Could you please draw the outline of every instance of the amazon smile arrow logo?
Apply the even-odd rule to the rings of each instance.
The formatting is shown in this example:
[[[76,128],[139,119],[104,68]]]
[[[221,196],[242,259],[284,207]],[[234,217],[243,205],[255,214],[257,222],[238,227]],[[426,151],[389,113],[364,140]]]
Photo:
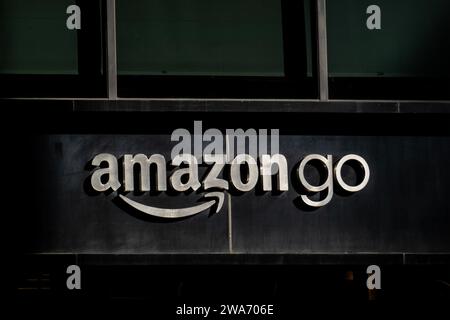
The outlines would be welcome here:
[[[120,199],[121,199],[130,206],[139,211],[146,214],[157,217],[162,218],[174,218],[174,219],[187,217],[192,216],[211,208],[216,204],[216,200],[211,200],[205,203],[194,206],[183,208],[172,209],[168,208],[161,208],[145,205],[138,202],[132,200],[123,195],[119,195]],[[217,201],[216,214],[220,211],[223,205],[224,201],[224,193],[218,192],[211,192],[204,195],[205,198],[216,197]]]

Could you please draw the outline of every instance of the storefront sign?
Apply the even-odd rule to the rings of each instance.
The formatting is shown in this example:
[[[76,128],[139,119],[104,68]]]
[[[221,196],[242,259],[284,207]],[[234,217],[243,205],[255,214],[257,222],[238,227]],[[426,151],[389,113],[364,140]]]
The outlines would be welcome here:
[[[187,130],[180,134],[184,129],[176,129],[172,135],[172,140],[181,141],[172,150],[172,158],[170,166],[175,168],[169,177],[166,158],[160,154],[146,155],[142,153],[117,155],[106,153],[97,154],[90,163],[97,168],[93,171],[90,181],[92,189],[98,192],[116,192],[118,197],[130,206],[144,213],[161,218],[181,218],[195,215],[216,205],[216,212],[220,211],[223,205],[226,191],[233,189],[243,193],[251,191],[261,182],[263,192],[275,191],[284,192],[289,190],[289,176],[287,159],[282,153],[257,155],[257,148],[253,148],[254,154],[239,153],[231,158],[229,152],[223,153],[222,145],[217,143],[220,132],[216,128],[207,131],[215,130],[215,140],[195,155],[183,152],[190,149],[190,134]],[[349,154],[337,159],[331,155],[310,154],[299,158],[301,160],[294,176],[305,192],[299,195],[305,205],[315,208],[324,206],[332,200],[334,189],[338,188],[351,194],[361,190],[369,183],[370,171],[368,163],[360,155]],[[131,192],[167,191],[169,187],[174,192],[204,191],[204,199],[217,198],[197,205],[180,208],[162,208],[143,204],[127,197],[126,193]],[[237,136],[237,150],[252,150],[252,146],[261,144],[261,140],[254,131],[233,130],[227,129],[222,141],[234,141]],[[344,164],[352,164],[358,166],[363,175],[357,185],[348,185],[342,177],[342,168]],[[305,176],[305,167],[311,163],[317,163],[325,173],[321,185],[312,185]],[[204,140],[212,141],[209,136],[205,139],[201,132],[195,133],[201,123],[197,121],[194,125],[194,140],[200,138],[194,145],[201,145]],[[199,176],[199,166],[202,162],[209,166],[208,173],[202,181]],[[311,193],[322,193],[318,200],[311,197]],[[154,190],[151,190],[151,179],[155,179]],[[139,176],[139,182],[135,189],[135,176]],[[277,182],[275,187],[271,184],[274,176]],[[277,149],[272,143],[271,151]],[[224,148],[229,151],[229,143]],[[242,135],[249,137],[247,141]],[[244,142],[249,141],[248,147]],[[271,132],[279,132],[272,129]],[[209,150],[214,152],[204,152]]]

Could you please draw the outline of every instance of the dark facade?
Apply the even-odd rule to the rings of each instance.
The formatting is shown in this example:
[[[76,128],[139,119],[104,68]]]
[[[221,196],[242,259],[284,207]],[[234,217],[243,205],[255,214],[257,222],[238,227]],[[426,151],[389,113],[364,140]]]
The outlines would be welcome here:
[[[197,1],[189,6],[175,1],[137,1],[133,5],[120,1],[76,1],[82,11],[81,30],[59,31],[52,35],[61,45],[52,49],[50,39],[45,50],[32,42],[25,26],[17,27],[26,14],[27,1],[1,1],[0,16],[17,29],[16,34],[0,33],[0,39],[5,45],[5,57],[0,65],[3,148],[5,233],[12,265],[10,285],[16,305],[44,306],[56,302],[68,307],[74,301],[85,307],[115,308],[151,305],[166,317],[174,317],[174,307],[185,302],[209,304],[274,302],[283,318],[296,310],[296,298],[306,302],[321,299],[326,303],[353,301],[371,311],[402,299],[401,307],[415,301],[439,304],[449,300],[450,227],[449,182],[450,138],[450,71],[446,57],[449,36],[441,13],[450,8],[445,1],[436,1],[433,11],[422,1],[414,1],[408,17],[395,20],[403,5],[380,1],[382,28],[369,31],[367,1],[261,1],[232,1],[227,5]],[[118,175],[123,175],[123,155],[160,154],[167,160],[167,180],[176,169],[169,162],[174,145],[170,135],[180,127],[194,133],[194,121],[202,121],[203,133],[209,129],[279,129],[279,151],[287,160],[288,191],[263,191],[261,175],[252,190],[243,192],[231,184],[217,213],[214,206],[191,217],[175,219],[157,218],[130,207],[120,199],[120,194],[146,205],[161,208],[180,208],[205,204],[204,189],[177,193],[171,186],[167,191],[156,191],[153,179],[150,192],[124,191],[124,187],[100,193],[92,188],[91,178],[97,167],[92,161],[97,154],[109,153],[118,158]],[[354,153],[364,158],[370,168],[370,180],[360,192],[351,193],[341,189],[334,178],[331,202],[320,208],[308,207],[301,198],[302,194],[323,201],[324,194],[311,195],[299,182],[298,167],[304,157],[311,154],[332,155],[333,171],[341,157]],[[48,31],[60,22],[55,18],[72,3],[45,1],[34,10],[47,13],[44,25],[34,25]],[[75,293],[66,289],[66,267],[75,263],[83,269],[83,289]],[[367,266],[381,266],[383,290],[367,290]],[[320,164],[307,167],[305,177],[318,186],[328,177]],[[359,167],[347,166],[341,175],[351,186],[362,182]],[[412,38],[406,31],[419,15],[425,21]],[[200,183],[205,179],[212,166],[198,165]],[[229,164],[218,177],[231,182]],[[22,53],[37,49],[34,61]],[[23,36],[30,46],[23,48]],[[133,172],[136,182],[140,172]]]

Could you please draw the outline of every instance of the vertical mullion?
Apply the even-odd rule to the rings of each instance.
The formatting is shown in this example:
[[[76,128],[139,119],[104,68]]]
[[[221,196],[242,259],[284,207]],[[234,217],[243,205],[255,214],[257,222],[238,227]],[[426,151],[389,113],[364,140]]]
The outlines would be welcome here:
[[[107,61],[107,70],[108,98],[114,100],[112,99],[117,99],[117,64],[116,41],[116,17],[115,0],[107,0],[106,4],[107,22],[107,31],[106,29],[107,39],[106,53]]]
[[[320,99],[322,101],[326,101],[329,99],[328,76],[328,69],[327,46],[327,35],[326,12],[326,0],[317,0],[317,42],[318,64],[318,70],[319,74],[318,76]]]

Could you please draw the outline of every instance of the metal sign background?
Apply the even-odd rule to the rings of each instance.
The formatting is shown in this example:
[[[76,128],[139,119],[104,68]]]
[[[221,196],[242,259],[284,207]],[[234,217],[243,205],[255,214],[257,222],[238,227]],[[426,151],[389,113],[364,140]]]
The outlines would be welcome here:
[[[445,252],[450,250],[450,207],[445,182],[449,181],[450,139],[446,137],[372,136],[280,135],[280,151],[288,160],[289,172],[293,174],[296,166],[303,156],[313,153],[338,157],[350,153],[362,154],[370,165],[372,176],[368,186],[358,193],[348,196],[335,193],[331,202],[325,207],[312,211],[302,207],[298,190],[293,185],[294,178],[290,177],[290,191],[282,193],[262,193],[256,189],[246,193],[231,193],[231,209],[226,202],[219,214],[202,213],[191,218],[172,222],[153,220],[130,210],[106,195],[91,193],[87,185],[91,171],[87,164],[97,153],[108,152],[119,156],[126,153],[161,153],[170,159],[170,135],[156,134],[118,135],[59,134],[42,136],[34,142],[41,174],[36,205],[41,213],[34,216],[38,229],[32,252],[113,253],[297,253],[326,252],[330,253],[357,252],[387,253],[392,252]],[[147,194],[131,196],[142,202],[165,207],[181,207],[195,204],[202,196],[198,194],[162,193],[151,197]]]

